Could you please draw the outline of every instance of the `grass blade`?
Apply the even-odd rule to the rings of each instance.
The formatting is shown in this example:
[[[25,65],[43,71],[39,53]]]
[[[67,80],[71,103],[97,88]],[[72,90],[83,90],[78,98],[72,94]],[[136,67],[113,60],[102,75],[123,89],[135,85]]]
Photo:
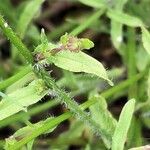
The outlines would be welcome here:
[[[107,13],[107,16],[111,19],[115,21],[129,26],[134,27],[140,27],[144,25],[143,23],[139,18],[129,15],[128,14],[113,10],[109,10]]]
[[[148,54],[150,55],[150,34],[146,28],[142,27],[142,39],[143,45]]]
[[[120,115],[119,120],[116,127],[114,134],[112,138],[113,139],[112,144],[112,150],[123,150],[124,148],[124,144],[126,140],[128,131],[130,126],[132,117],[134,110],[135,105],[135,101],[136,100],[132,99],[128,101],[123,108],[123,109]]]
[[[26,6],[22,12],[18,21],[17,28],[17,30],[19,34],[21,37],[22,38],[23,38],[27,28],[31,21],[34,17],[40,8],[42,3],[45,1],[43,0],[33,0],[28,2]]]

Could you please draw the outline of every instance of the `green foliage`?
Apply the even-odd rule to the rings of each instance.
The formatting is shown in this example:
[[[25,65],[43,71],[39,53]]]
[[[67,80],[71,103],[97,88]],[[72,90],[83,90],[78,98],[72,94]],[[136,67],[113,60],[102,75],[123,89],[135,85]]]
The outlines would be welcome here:
[[[30,71],[31,73],[32,68],[31,70],[31,67],[27,66],[27,67],[24,66],[23,70],[22,70],[19,72],[14,75],[16,76],[13,76],[6,80],[0,82],[0,90],[2,90],[6,88],[12,84],[16,82],[22,78],[24,76],[26,76]]]
[[[80,38],[79,39],[75,37],[71,36],[66,33],[65,35],[61,36],[58,46],[48,42],[46,39],[46,36],[45,38],[43,37],[44,35],[40,38],[44,39],[40,41],[43,43],[36,48],[34,53],[36,54],[38,52],[43,55],[45,59],[44,62],[54,63],[57,67],[74,72],[81,72],[90,73],[95,75],[108,81],[110,85],[114,85],[113,84],[108,78],[106,71],[103,66],[102,64],[86,54],[82,52],[81,51],[81,50],[88,49],[92,48],[94,45],[94,43],[88,39]],[[40,49],[41,47],[42,49],[42,50]]]
[[[127,135],[131,122],[132,117],[133,115],[135,104],[135,100],[133,99],[131,100],[129,100],[125,105],[123,108],[119,118],[119,120],[117,124],[116,128],[114,132],[114,134],[112,138],[112,150],[122,150],[124,149],[124,145],[126,140]]]
[[[140,137],[142,137],[141,133],[142,125],[138,118],[133,117],[130,127],[128,133],[127,146],[128,148],[132,147],[133,144],[136,148],[136,146],[141,146],[143,142],[142,138]]]
[[[119,49],[122,43],[123,39],[123,35],[122,30],[123,24],[120,23],[115,21],[115,20],[112,19],[111,22],[111,38],[114,45],[117,50]],[[128,0],[117,0],[115,6],[115,10],[118,12],[122,12],[123,10],[124,5],[126,4]],[[119,51],[121,55],[123,53]]]
[[[134,1],[122,0],[71,0],[64,3],[60,1],[51,2],[42,0],[37,0],[15,1],[17,4],[14,5],[14,1],[5,0],[5,1],[0,0],[0,27],[1,31],[0,46],[0,69],[0,93],[1,97],[0,106],[0,129],[7,126],[14,134],[9,137],[7,133],[0,136],[0,150],[4,147],[9,150],[22,149],[41,149],[45,146],[53,150],[57,149],[64,150],[68,149],[73,145],[77,145],[79,149],[92,150],[102,149],[103,150],[110,149],[115,150],[148,148],[148,146],[141,146],[149,143],[149,139],[144,138],[143,132],[150,127],[149,111],[150,107],[150,77],[149,73],[150,53],[150,37],[149,28],[150,24],[149,20],[150,4],[149,0]],[[57,115],[54,117],[48,117],[50,111],[56,113],[51,108],[59,104]],[[123,108],[119,117],[120,108],[122,105],[122,96],[130,99]],[[7,59],[1,59],[1,54],[4,55],[4,50],[9,50],[10,54]],[[105,81],[112,85],[112,77],[115,85],[109,89]],[[58,125],[64,132],[57,134],[58,130],[54,130]],[[77,11],[70,12],[71,6],[76,6]],[[52,139],[50,132],[57,135]],[[10,39],[10,46],[5,42]],[[107,60],[109,65],[111,69],[107,69]],[[28,63],[28,67],[22,59],[24,59]],[[64,120],[68,121],[60,126]],[[119,85],[120,80],[124,80]],[[118,121],[114,119],[120,117]],[[79,9],[82,5],[82,11]],[[117,58],[117,64],[114,59]],[[114,46],[110,45],[111,41]],[[84,51],[90,49],[92,51]],[[26,126],[22,125],[26,122]],[[41,27],[47,30],[40,29]],[[32,124],[32,121],[37,122]],[[56,16],[58,17],[55,21]]]
[[[44,85],[42,80],[39,79],[32,82],[27,86],[16,90],[8,94],[3,96],[3,98],[0,103],[0,120],[2,120],[18,112],[24,110],[22,111],[27,111],[27,107],[33,104],[38,102],[43,97],[47,94],[47,90]]]
[[[115,21],[129,26],[134,27],[142,27],[143,26],[143,22],[138,18],[127,14],[125,13],[120,12],[112,10],[110,10],[107,12],[107,16],[111,19]]]
[[[27,4],[24,9],[21,13],[19,19],[17,23],[17,31],[19,34],[21,38],[23,38],[28,26],[29,25],[31,21],[34,17],[40,8],[42,3],[45,1],[43,0],[33,0],[28,3]]]
[[[42,126],[46,123],[50,121],[51,119],[52,121],[52,117],[50,117],[43,121],[39,121],[38,123],[33,124],[29,124],[29,125],[22,128],[17,131],[10,137],[6,139],[5,148],[5,149],[9,149],[9,147],[11,147],[13,145],[17,144],[17,139],[21,139],[26,136],[27,136],[31,133],[35,131],[36,129],[41,127]],[[34,140],[33,140],[28,143],[27,144],[28,150],[30,146],[30,149],[32,149],[33,144]],[[52,132],[56,127],[55,125],[55,127],[44,133],[42,134],[46,134]]]
[[[10,21],[11,23],[15,23],[15,14],[14,9],[10,1],[8,0],[2,1],[4,0],[0,0],[0,5],[1,3],[0,7],[0,11],[4,16],[5,14],[5,18],[6,16]]]
[[[143,45],[148,54],[150,54],[150,34],[147,29],[143,27],[142,30],[142,39]]]
[[[27,48],[21,41],[21,40],[13,31],[9,26],[6,21],[5,21],[1,15],[0,16],[0,27],[3,31],[4,33],[12,43],[24,57],[26,60],[27,61],[30,63],[32,63],[33,59],[32,55],[31,54]]]
[[[149,58],[150,56],[148,55],[146,50],[144,49],[143,44],[142,44],[138,46],[138,51],[136,53],[136,61],[137,69],[140,71],[144,70],[147,66],[149,62]],[[142,56],[144,57],[141,57]]]
[[[63,51],[58,53],[54,56],[49,55],[46,55],[47,58],[45,59],[51,63],[52,62],[58,67],[74,72],[81,72],[90,73],[96,75],[101,78],[105,79],[106,80],[112,85],[112,83],[108,78],[105,70],[102,64],[86,54],[82,52],[75,53],[68,51]]]
[[[70,35],[69,36],[66,32],[66,34],[62,36],[61,35],[60,42],[64,47],[64,48],[68,49],[66,48],[70,49],[68,48],[72,49],[71,48],[76,50],[76,48],[78,52],[79,51],[86,49],[90,49],[94,47],[94,43],[88,39],[84,38],[79,39]],[[71,47],[67,46],[70,44],[71,44]]]
[[[111,141],[112,141],[111,139],[115,129],[117,121],[116,123],[116,121],[112,116],[110,112],[109,112],[107,108],[107,104],[104,98],[98,95],[93,95],[95,96],[91,96],[90,100],[95,100],[99,101],[95,104],[91,106],[90,105],[90,110],[93,121],[94,119],[96,123],[99,124],[99,128],[101,128],[103,132],[101,136],[104,141],[104,142],[109,149],[111,146]]]

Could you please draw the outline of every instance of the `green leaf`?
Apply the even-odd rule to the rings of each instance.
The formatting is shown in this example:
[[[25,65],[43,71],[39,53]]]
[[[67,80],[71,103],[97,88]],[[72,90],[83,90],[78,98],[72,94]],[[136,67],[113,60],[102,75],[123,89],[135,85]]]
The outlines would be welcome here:
[[[62,51],[53,56],[46,54],[47,59],[45,59],[51,63],[52,61],[56,66],[61,68],[67,70],[74,72],[83,72],[92,74],[104,79],[108,81],[110,85],[113,85],[113,83],[109,80],[105,69],[102,64],[93,58],[86,54],[82,52],[81,51],[77,53],[68,51]]]
[[[26,6],[22,12],[18,21],[17,28],[18,33],[20,34],[21,38],[23,38],[27,28],[31,21],[35,16],[40,8],[42,3],[45,1],[43,0],[33,0],[29,2],[28,2]]]
[[[60,37],[60,43],[65,44],[67,44],[69,37],[68,33],[66,33]]]
[[[82,49],[90,49],[94,47],[94,43],[90,40],[86,38],[81,38],[83,39],[80,39]]]
[[[119,49],[123,39],[122,34],[122,24],[113,20],[111,20],[111,38],[114,45],[117,50],[118,48],[118,52],[121,54],[123,53],[119,50],[121,49]]]
[[[0,0],[0,11],[11,23],[15,23],[15,18],[16,20],[15,16],[15,12],[13,7],[10,1],[9,0],[5,0],[4,2],[4,0]]]
[[[58,47],[56,45],[49,42],[50,43],[46,44],[43,43],[37,46],[34,51],[34,54],[45,52],[48,50],[50,51]]]
[[[38,102],[40,100],[46,95],[48,91],[47,91],[43,82],[41,79],[31,82],[27,87],[24,87],[14,91],[15,92],[10,93],[3,98],[0,102],[0,120],[2,120],[22,110],[27,111],[27,107],[33,104]]]
[[[36,129],[41,127],[46,123],[53,119],[54,118],[50,117],[43,121],[39,121],[38,123],[32,124],[31,124],[20,129],[15,132],[10,138],[6,139],[5,148],[6,149],[7,149],[12,145],[14,145],[17,141],[17,139],[21,139],[29,135],[30,133],[35,132]],[[31,141],[26,145],[31,148],[34,141],[33,139],[32,141]],[[45,133],[42,134],[46,134],[52,132],[57,126],[54,127],[50,129],[50,130]]]
[[[97,103],[91,106],[90,109],[92,119],[98,124],[100,125],[98,126],[102,129],[103,133],[102,135],[101,135],[104,142],[107,146],[109,149],[111,145],[111,138],[114,132],[116,125],[117,122],[116,121],[112,116],[110,112],[108,111],[107,106],[106,100],[102,97],[98,95],[95,95],[93,96],[89,99],[93,101],[97,100]]]
[[[125,13],[120,12],[115,10],[110,10],[107,12],[107,16],[111,19],[117,22],[124,24],[128,26],[135,27],[140,27],[144,25],[142,21],[138,18],[127,14]]]
[[[60,41],[61,46],[62,46],[66,49],[70,50],[71,51],[75,50],[76,51],[80,51],[85,49],[89,49],[93,47],[94,47],[94,43],[90,40],[86,38],[78,38],[74,36],[70,35],[67,33],[65,35],[61,36]]]
[[[146,28],[144,27],[142,27],[142,39],[143,45],[148,54],[150,55],[150,34]]]
[[[134,146],[134,147],[137,146],[141,146],[143,144],[142,133],[142,124],[139,118],[138,120],[136,117],[133,117],[130,127],[129,132],[128,130],[128,135],[127,144],[126,144],[128,149],[129,148],[130,148]]]
[[[102,0],[77,0],[80,2],[88,6],[90,6],[96,8],[101,8],[105,6],[104,2],[106,1]]]
[[[147,66],[150,59],[150,55],[147,54],[147,52],[143,46],[143,43],[142,43],[140,44],[139,44],[137,49],[136,56],[136,62],[137,68],[139,71],[143,71]]]
[[[36,77],[34,73],[32,72],[29,73],[25,75],[20,79],[19,78],[17,82],[16,80],[16,82],[12,84],[7,88],[5,93],[7,93],[7,94],[12,92],[18,89],[23,87],[34,80],[35,78],[36,80]]]
[[[41,43],[48,44],[48,40],[46,34],[45,35],[45,31],[42,27],[41,32]]]
[[[90,145],[88,143],[85,148],[85,150],[91,150]]]
[[[118,10],[122,10],[125,4],[126,4],[128,0],[116,0],[115,5],[116,3],[115,8]]]
[[[111,38],[114,45],[116,49],[117,49],[120,54],[122,54],[122,50],[121,52],[120,49],[119,49],[121,45],[123,39],[122,34],[122,29],[123,25],[120,23],[113,20],[111,20]],[[128,0],[117,0],[115,4],[115,8],[113,8],[117,11],[122,12],[123,8],[123,7],[126,3]]]
[[[135,101],[136,100],[132,99],[128,101],[123,108],[119,118],[119,120],[117,124],[116,128],[114,132],[114,134],[112,138],[112,150],[123,150],[124,148],[125,141],[127,140],[127,135],[131,122],[131,121],[133,114],[135,105]]]

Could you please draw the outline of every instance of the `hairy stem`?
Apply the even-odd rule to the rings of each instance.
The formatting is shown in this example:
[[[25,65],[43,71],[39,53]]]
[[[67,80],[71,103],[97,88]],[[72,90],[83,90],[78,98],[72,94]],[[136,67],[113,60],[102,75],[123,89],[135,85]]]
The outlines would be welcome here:
[[[0,28],[1,28],[3,32],[11,42],[11,43],[15,44],[14,45],[23,56],[27,62],[32,64],[33,62],[33,58],[31,53],[28,49],[22,42],[20,39],[13,31],[9,26],[5,20],[3,18],[1,14],[0,16]]]
[[[75,101],[71,98],[69,94],[68,94],[57,86],[55,82],[50,76],[44,69],[45,68],[41,68],[41,69],[37,71],[38,70],[34,70],[37,72],[35,73],[39,75],[39,77],[41,77],[45,82],[45,83],[49,89],[52,89],[55,93],[56,91],[56,95],[58,99],[59,99],[62,104],[66,104],[65,105],[69,110],[70,108],[70,110],[77,119],[79,119],[85,123],[86,123],[90,126],[94,133],[95,133],[101,136],[109,138],[107,137],[109,136],[105,134],[107,133],[101,128],[100,127],[95,121],[91,119],[90,115],[83,111]],[[111,139],[109,139],[110,143],[106,146],[110,147],[111,141]]]

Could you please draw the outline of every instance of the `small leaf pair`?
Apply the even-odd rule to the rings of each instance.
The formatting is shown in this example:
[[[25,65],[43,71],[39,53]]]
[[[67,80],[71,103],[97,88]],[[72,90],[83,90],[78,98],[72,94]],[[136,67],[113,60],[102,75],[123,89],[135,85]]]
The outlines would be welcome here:
[[[68,51],[78,52],[85,49],[89,49],[93,47],[94,47],[94,43],[88,39],[86,38],[81,38],[81,39],[70,35],[67,33],[60,38],[60,43],[62,44],[62,48],[64,48],[64,50],[70,50]]]

